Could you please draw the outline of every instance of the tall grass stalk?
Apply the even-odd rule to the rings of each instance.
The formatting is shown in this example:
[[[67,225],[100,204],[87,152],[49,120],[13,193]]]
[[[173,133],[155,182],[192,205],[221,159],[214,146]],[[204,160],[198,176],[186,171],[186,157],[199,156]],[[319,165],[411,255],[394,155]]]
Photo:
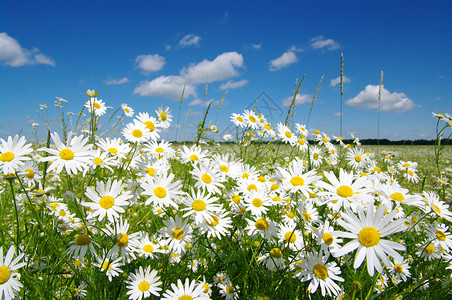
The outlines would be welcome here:
[[[313,108],[314,103],[319,89],[323,80],[324,76],[323,74],[319,82],[313,97],[310,108],[307,121],[306,123],[306,127],[309,128],[309,124],[310,118]]]
[[[297,81],[295,85],[294,95],[290,105],[288,109],[287,115],[285,121],[285,126],[289,126],[289,120],[293,110],[295,110],[296,98],[298,94],[304,79],[306,74],[303,74],[302,78],[298,84],[297,85]]]
[[[377,153],[378,157],[381,157],[379,149],[379,144],[380,126],[380,121],[381,103],[381,94],[383,86],[383,69],[381,72],[380,84],[379,85],[378,104],[378,110],[377,129]]]
[[[179,108],[177,120],[176,131],[175,139],[177,142],[178,138],[179,121],[182,105],[184,95],[187,82],[185,82],[184,85],[182,92]]]

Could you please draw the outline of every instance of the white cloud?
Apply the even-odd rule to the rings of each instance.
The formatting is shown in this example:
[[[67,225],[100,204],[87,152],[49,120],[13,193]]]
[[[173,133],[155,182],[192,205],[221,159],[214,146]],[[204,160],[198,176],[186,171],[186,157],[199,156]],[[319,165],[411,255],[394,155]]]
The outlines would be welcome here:
[[[226,52],[216,57],[213,61],[205,60],[197,64],[190,64],[188,68],[183,68],[180,73],[189,83],[193,84],[211,82],[218,81],[222,81],[240,75],[236,69],[238,67],[243,67],[243,56],[236,52]]]
[[[275,59],[270,62],[270,71],[276,71],[284,67],[286,67],[292,64],[297,62],[298,60],[294,52],[289,50],[284,53],[279,57]]]
[[[392,93],[382,87],[380,103],[380,111],[390,111],[400,113],[413,109],[416,105],[413,101],[408,98],[404,93],[398,93],[396,92]],[[378,105],[379,85],[367,85],[364,90],[360,92],[357,96],[346,101],[345,104],[351,106],[360,108],[364,108],[367,110],[378,109]]]
[[[252,44],[251,47],[256,50],[257,50],[261,49],[262,45],[263,44]]]
[[[105,84],[110,85],[119,85],[129,82],[128,78],[126,77],[124,77],[120,79],[108,79],[104,81]]]
[[[206,107],[211,103],[212,103],[211,106],[218,106],[220,102],[221,101],[216,101],[213,99],[207,101],[197,98],[188,103],[189,106],[201,106]]]
[[[201,39],[201,37],[193,34],[187,34],[180,40],[178,46],[182,47],[193,46],[191,45],[198,46],[199,46],[199,42]]]
[[[299,105],[312,102],[312,96],[307,94],[297,94],[295,100],[295,105]],[[291,105],[293,98],[293,96],[290,96],[282,101],[282,106],[284,107],[288,107]]]
[[[333,87],[339,84],[340,84],[340,75],[339,77],[335,78],[330,81],[330,86],[334,86]],[[348,77],[344,76],[343,77],[343,83],[349,83],[351,81]]]
[[[148,73],[155,72],[161,70],[166,63],[165,58],[157,54],[153,55],[149,54],[150,55],[139,55],[135,60],[136,65],[145,72]]]
[[[13,67],[17,67],[27,65],[44,64],[48,65],[55,66],[55,61],[51,58],[43,54],[36,48],[29,50],[22,48],[16,40],[5,33],[0,33],[0,60],[5,64]]]
[[[327,48],[327,50],[334,50],[340,48],[340,46],[338,43],[331,39],[324,39],[324,37],[320,35],[311,39],[311,47],[315,49],[318,49]]]
[[[166,45],[165,47],[165,51],[166,50],[168,51],[172,49],[172,46],[170,45]]]
[[[290,47],[289,50],[289,51],[296,52],[303,52],[303,49],[298,47],[294,45]]]
[[[233,82],[235,81],[230,80],[227,82],[220,85],[220,90],[233,89],[244,86],[245,85],[249,83],[248,80],[244,79],[239,81]]]
[[[150,96],[163,97],[172,99],[176,100],[180,100],[186,81],[185,79],[179,76],[161,76],[156,78],[151,81],[145,81],[140,83],[135,89],[133,93],[142,96]],[[187,84],[185,87],[184,98],[187,98],[191,96],[196,96],[196,92],[194,86]]]

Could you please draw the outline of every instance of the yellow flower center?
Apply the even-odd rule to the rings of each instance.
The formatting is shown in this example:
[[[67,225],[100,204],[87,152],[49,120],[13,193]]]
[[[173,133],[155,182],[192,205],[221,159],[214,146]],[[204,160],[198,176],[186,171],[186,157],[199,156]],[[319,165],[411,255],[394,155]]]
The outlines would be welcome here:
[[[329,233],[324,233],[322,237],[322,239],[327,245],[331,245],[333,243],[334,239],[334,237]]]
[[[275,191],[276,190],[279,188],[279,185],[275,183],[273,183],[271,187],[271,191]]]
[[[129,113],[130,112],[129,108],[125,107],[122,109],[126,112],[124,113]]]
[[[270,224],[269,223],[266,219],[258,219],[255,224],[255,227],[260,230],[266,230],[268,229]]]
[[[11,270],[6,266],[1,266],[0,269],[0,284],[2,285],[8,281],[11,275]]]
[[[148,244],[144,246],[143,247],[143,251],[145,251],[147,253],[152,253],[154,249],[152,245]]]
[[[316,134],[320,134],[321,132],[319,130],[315,130],[314,134],[315,133]]]
[[[344,198],[352,197],[354,194],[354,193],[351,187],[344,185],[342,186],[340,186],[337,190],[337,195]]]
[[[159,198],[165,198],[167,194],[167,192],[165,188],[161,187],[158,187],[154,189],[154,195]]]
[[[61,150],[59,155],[61,159],[68,160],[72,160],[74,157],[74,152],[71,150],[66,148],[66,149]]]
[[[204,289],[204,293],[208,293],[208,292],[210,288],[208,284],[206,282],[203,286]]]
[[[266,182],[266,180],[264,176],[259,176],[258,181],[261,182]]]
[[[120,233],[120,237],[117,243],[119,247],[124,247],[128,245],[128,235],[124,233]]]
[[[108,152],[115,154],[119,151],[115,148],[110,148],[109,147]]]
[[[206,209],[206,203],[202,200],[195,200],[192,204],[192,206],[193,210],[198,211],[202,211]]]
[[[296,234],[291,231],[287,231],[289,232],[286,232],[284,236],[286,241],[289,241],[290,243],[294,243],[296,240],[297,239]]]
[[[305,143],[304,139],[299,139],[298,142],[298,144],[302,145],[306,144]]]
[[[75,242],[76,244],[76,245],[80,246],[89,245],[91,242],[91,238],[86,234],[82,234],[78,236]]]
[[[322,137],[322,142],[327,143],[328,141],[328,140],[325,136],[323,139]]]
[[[25,170],[26,176],[28,179],[32,179],[34,178],[34,174],[35,174],[33,170],[29,169],[27,169]]]
[[[232,197],[232,201],[236,204],[239,204],[241,199],[239,195],[234,194]]]
[[[248,179],[249,175],[248,173],[243,173],[242,178],[244,179]]]
[[[236,118],[239,122],[243,122],[243,118],[239,116]]]
[[[446,236],[444,232],[439,230],[436,232],[436,236],[439,240],[444,241],[446,240]]]
[[[191,155],[190,155],[189,159],[193,161],[198,161],[199,159],[197,155],[193,154]]]
[[[136,138],[141,138],[143,134],[141,130],[137,129],[135,129],[132,131],[132,135]]]
[[[256,118],[254,116],[250,115],[249,118],[250,121],[254,123],[256,122]]]
[[[94,108],[99,109],[101,107],[99,103],[96,102],[93,104]]]
[[[362,159],[363,158],[359,155],[356,155],[354,159],[355,159],[356,162],[360,162]]]
[[[97,157],[93,159],[93,160],[96,165],[100,165],[99,164],[103,163],[103,160],[99,157]]]
[[[292,133],[290,131],[286,131],[285,134],[285,135],[287,138],[291,138],[292,137]]]
[[[411,220],[412,223],[417,223],[418,222],[418,218],[416,217],[412,217]]]
[[[163,153],[164,151],[164,149],[160,147],[159,147],[155,149],[155,152],[159,153]]]
[[[403,267],[399,264],[395,264],[394,266],[394,270],[399,273],[401,273],[403,271]]]
[[[232,286],[228,286],[226,287],[226,291],[228,294],[232,294],[234,291],[234,287]]]
[[[275,258],[280,258],[282,257],[282,253],[280,249],[278,248],[274,248],[270,251],[270,255]]]
[[[309,222],[311,219],[311,217],[309,213],[305,212],[301,213],[303,214],[303,217],[305,221]]]
[[[440,214],[441,212],[441,210],[437,205],[433,204],[434,211]]]
[[[15,156],[15,154],[11,152],[5,152],[0,155],[0,160],[3,162],[9,162],[13,160]]]
[[[77,259],[74,263],[75,267],[80,268],[82,265],[82,261],[81,261]]]
[[[390,198],[397,201],[401,201],[405,200],[405,197],[403,196],[404,195],[398,192],[392,194],[391,193]]]
[[[415,175],[413,174],[415,173],[411,170],[408,170],[408,174],[411,176]]]
[[[401,165],[403,166],[402,167],[406,168],[411,166],[411,164],[409,163],[405,163]]]
[[[219,218],[214,215],[210,215],[213,220],[214,221],[206,220],[207,225],[212,226],[212,227],[218,225],[219,221]]]
[[[319,154],[318,153],[314,153],[313,156],[314,159],[317,160],[319,159]]]
[[[110,262],[107,260],[102,264],[102,268],[103,270],[108,269],[109,271],[112,267],[112,265],[108,263]]]
[[[274,202],[278,202],[281,201],[281,197],[277,196],[276,195],[273,199]]]
[[[202,181],[207,184],[209,184],[213,181],[212,180],[211,176],[207,174],[203,174],[201,177]]]
[[[113,197],[107,195],[107,196],[102,197],[99,202],[100,206],[105,209],[107,209],[111,208],[114,204],[115,202]]]
[[[320,279],[326,279],[328,276],[328,270],[325,265],[321,264],[316,264],[313,269],[314,274]]]
[[[425,248],[425,252],[429,254],[432,254],[434,252],[435,248],[434,246],[430,244],[431,245],[429,245]]]
[[[145,121],[144,124],[145,124],[147,129],[151,132],[154,131],[155,127],[154,123],[150,121]]]
[[[229,169],[226,165],[221,165],[220,168],[221,171],[226,173],[227,171],[228,173]]]
[[[148,291],[150,287],[150,285],[147,281],[143,281],[138,285],[138,289],[142,292]]]
[[[247,188],[248,191],[253,190],[257,191],[257,186],[254,184],[250,184]]]
[[[167,114],[165,112],[161,112],[160,115],[160,117],[162,121],[166,121],[167,119]]]
[[[175,228],[177,229],[173,230],[173,234],[172,232],[173,238],[174,238],[178,240],[180,240],[184,237],[184,233],[182,229],[180,228]]]
[[[268,132],[271,128],[272,127],[268,124],[265,124],[267,125],[264,125],[264,127]]]
[[[146,173],[153,177],[155,174],[155,169],[151,167],[146,169]]]
[[[304,183],[304,179],[302,177],[296,176],[292,178],[291,177],[290,183],[294,186],[302,186]]]
[[[358,235],[359,242],[364,246],[368,247],[372,247],[378,244],[380,240],[380,233],[375,228],[371,227],[366,227],[362,229]]]
[[[252,204],[256,207],[261,207],[263,204],[262,200],[258,198],[254,198],[252,202]]]

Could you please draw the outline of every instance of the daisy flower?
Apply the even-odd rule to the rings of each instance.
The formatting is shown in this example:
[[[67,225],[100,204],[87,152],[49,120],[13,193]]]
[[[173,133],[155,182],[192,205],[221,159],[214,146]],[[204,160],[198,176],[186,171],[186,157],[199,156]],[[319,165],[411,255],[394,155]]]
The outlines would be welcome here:
[[[129,145],[127,143],[123,143],[121,139],[119,138],[115,138],[111,139],[107,137],[104,141],[103,139],[97,141],[97,146],[114,157],[125,158],[128,153],[129,153],[130,149]]]
[[[321,149],[317,146],[313,146],[315,147],[310,148],[310,156],[311,163],[314,168],[316,168],[320,166],[323,160],[323,157]]]
[[[119,273],[123,273],[123,270],[119,268],[124,265],[122,261],[122,258],[115,255],[107,254],[106,256],[105,253],[101,256],[95,256],[98,263],[94,262],[93,263],[94,266],[100,268],[100,271],[105,273],[108,278],[109,281],[111,282],[113,278],[119,276]]]
[[[0,139],[0,167],[2,170],[4,175],[10,174],[14,174],[18,167],[24,165],[24,161],[31,160],[31,158],[24,155],[30,154],[34,150],[31,148],[32,144],[24,144],[27,142],[24,136],[19,139],[19,135],[15,135],[15,138],[8,137],[7,141]]]
[[[406,247],[400,244],[383,238],[392,234],[405,230],[407,228],[403,224],[404,220],[401,219],[393,221],[395,215],[398,211],[394,210],[384,216],[387,207],[380,205],[377,210],[372,202],[367,205],[367,211],[365,214],[363,206],[357,206],[358,215],[355,215],[349,208],[345,208],[345,213],[341,214],[342,218],[337,221],[338,224],[348,231],[346,232],[337,232],[338,236],[353,239],[338,250],[334,255],[336,257],[341,257],[350,252],[358,249],[355,256],[354,267],[356,269],[360,267],[366,257],[367,259],[367,269],[370,276],[374,275],[375,268],[379,273],[383,272],[381,261],[386,265],[390,265],[388,254],[398,260],[403,260],[402,256],[394,250],[406,251]]]
[[[296,123],[295,126],[297,134],[302,135],[303,135],[303,137],[307,138],[309,134],[308,133],[308,129],[307,131],[306,125],[300,124],[301,123]]]
[[[360,172],[367,164],[367,162],[368,156],[364,154],[364,150],[361,148],[356,148],[350,149],[347,153],[346,160],[347,158],[348,163],[355,171]]]
[[[408,263],[406,261],[400,260],[401,261],[396,260],[393,262],[391,262],[391,264],[387,266],[391,275],[396,278],[400,280],[407,281],[407,277],[412,277],[409,271],[410,267]]]
[[[301,263],[296,264],[303,269],[298,274],[297,272],[296,277],[300,277],[301,282],[311,280],[311,281],[308,287],[308,293],[314,294],[320,285],[322,297],[325,297],[327,293],[329,297],[337,296],[342,289],[334,282],[337,281],[344,282],[343,278],[338,276],[341,272],[340,268],[336,266],[336,262],[328,262],[329,255],[328,251],[324,256],[321,250],[319,253],[313,252],[308,252]]]
[[[171,112],[168,107],[163,108],[161,105],[157,110],[154,111],[156,112],[159,122],[159,123],[162,128],[169,128],[172,120],[172,116]]]
[[[239,292],[240,290],[238,285],[236,286],[235,286],[230,282],[227,283],[229,284],[219,284],[218,287],[220,289],[219,293],[227,300],[232,300],[239,299]]]
[[[162,242],[160,237],[155,237],[151,239],[150,238],[148,233],[143,233],[140,238],[137,242],[136,246],[137,250],[142,257],[149,258],[156,258],[155,254],[158,253],[162,253],[164,252],[161,248],[166,245],[164,242]]]
[[[236,178],[240,173],[241,168],[239,162],[235,160],[234,156],[232,154],[228,153],[223,153],[225,154],[218,154],[214,155],[213,159],[217,164],[218,165],[220,170],[223,177],[227,177]]]
[[[254,111],[249,110],[245,110],[243,114],[243,117],[245,121],[246,126],[248,126],[252,129],[256,129],[259,127],[258,118],[258,117]]]
[[[272,240],[274,236],[277,236],[277,230],[276,226],[274,222],[264,217],[260,218],[252,219],[246,219],[246,220],[248,224],[244,231],[246,231],[248,236],[253,236],[260,235],[264,238],[268,240]]]
[[[284,258],[282,254],[282,251],[278,248],[272,248],[271,250],[267,252],[263,255],[257,258],[257,262],[265,264],[266,268],[271,271],[276,271],[284,269],[285,265]]]
[[[25,184],[29,187],[36,186],[37,183],[41,181],[42,175],[42,171],[39,170],[38,166],[35,161],[29,160],[31,161],[26,161],[23,165],[19,166],[18,171],[19,169],[19,175],[23,175],[24,184]]]
[[[144,152],[148,152],[151,155],[158,158],[170,158],[174,155],[174,151],[171,147],[171,143],[170,142],[166,142],[163,140],[159,142],[153,141],[149,144],[145,145],[143,149]]]
[[[83,234],[78,235],[72,243],[73,244],[66,252],[67,254],[80,260],[83,260],[88,250],[89,249],[92,255],[95,256],[96,252],[94,248],[94,243],[97,247],[98,245],[93,242],[91,238],[88,234],[83,233]]]
[[[215,203],[219,199],[215,197],[212,197],[210,193],[199,190],[196,193],[192,187],[191,194],[188,194],[186,198],[184,198],[183,202],[187,207],[182,209],[182,211],[187,211],[183,216],[184,218],[191,216],[194,218],[195,224],[199,224],[203,222],[214,222],[212,215],[220,209],[219,204]]]
[[[325,177],[329,180],[330,184],[323,181],[318,181],[318,187],[324,189],[325,191],[319,193],[319,196],[326,197],[328,205],[332,206],[334,211],[338,211],[343,207],[351,207],[361,206],[362,201],[365,203],[372,199],[372,196],[368,195],[368,182],[366,177],[362,177],[354,181],[354,177],[353,172],[349,173],[340,168],[339,178],[332,172],[324,172]]]
[[[39,151],[45,151],[51,155],[43,158],[42,161],[52,161],[47,171],[55,171],[58,175],[64,167],[68,175],[75,174],[79,171],[83,172],[84,168],[90,163],[93,158],[92,144],[88,144],[88,138],[83,138],[83,135],[75,136],[70,132],[67,138],[66,145],[62,143],[58,134],[56,133],[51,134],[52,139],[57,149],[47,148],[40,148]]]
[[[195,181],[195,187],[207,190],[210,193],[215,194],[221,194],[221,189],[225,187],[220,183],[221,179],[221,175],[219,170],[215,168],[214,163],[210,163],[208,164],[200,164],[200,166],[194,165],[194,169],[190,172],[194,177]]]
[[[245,127],[245,123],[244,116],[241,115],[236,113],[233,113],[230,118],[234,125],[238,127]]]
[[[165,226],[158,232],[169,238],[168,245],[169,249],[180,255],[186,251],[185,245],[192,240],[192,234],[193,228],[192,230],[191,224],[188,224],[188,219],[183,219],[177,216],[168,220],[162,220]]]
[[[153,117],[149,116],[149,114],[147,113],[142,113],[140,112],[137,117],[138,121],[144,124],[145,126],[151,134],[150,140],[157,141],[160,137],[159,133],[160,131],[160,123],[158,123],[157,119]]]
[[[303,236],[300,230],[296,229],[297,226],[295,222],[286,222],[288,223],[279,224],[278,233],[277,237],[279,241],[284,247],[288,246],[291,250],[297,251],[301,250],[304,246]]]
[[[25,254],[21,253],[14,258],[15,247],[11,246],[7,252],[5,258],[3,255],[3,247],[0,247],[0,299],[13,299],[16,297],[16,293],[20,291],[23,286],[21,282],[17,279],[21,277],[17,271],[17,270],[25,266],[27,264],[24,262],[19,262]]]
[[[321,246],[321,250],[325,252],[325,253],[329,252],[334,255],[335,252],[341,247],[338,243],[342,243],[342,239],[338,238],[338,234],[337,233],[332,226],[330,226],[329,220],[326,220],[324,224],[320,225],[317,229],[314,229],[314,233],[316,237],[316,243]]]
[[[248,192],[250,193],[246,193],[244,201],[244,205],[247,211],[251,211],[252,216],[260,217],[262,214],[266,214],[270,206],[274,205],[273,204],[270,198],[267,197],[267,194],[260,190],[259,191],[251,190]]]
[[[122,110],[123,108],[124,114],[128,117],[132,117],[134,114],[134,110],[129,106],[125,103],[124,103],[122,104],[121,105]]]
[[[425,209],[428,214],[431,210],[432,211],[441,218],[443,218],[449,221],[452,221],[452,212],[449,207],[449,205],[444,202],[440,200],[439,196],[436,193],[432,192],[424,192],[423,194],[425,205]]]
[[[114,224],[107,224],[107,230],[110,235],[115,242],[114,247],[108,252],[109,256],[118,256],[128,262],[129,262],[133,259],[136,259],[135,252],[137,252],[138,240],[140,232],[131,233],[133,234],[128,233],[130,224],[128,224],[127,220],[123,221],[122,217],[119,217]]]
[[[442,252],[440,247],[432,243],[428,243],[427,245],[424,243],[425,244],[421,244],[417,245],[418,249],[416,253],[417,256],[422,258],[427,261],[431,261],[442,258]]]
[[[202,149],[201,147],[194,145],[190,147],[183,145],[182,149],[178,152],[180,156],[183,163],[193,163],[208,162],[207,155],[208,155],[207,151]]]
[[[190,281],[187,277],[184,284],[179,278],[176,286],[173,282],[171,285],[171,290],[166,290],[161,299],[166,300],[177,300],[181,299],[204,300],[210,299],[210,297],[204,295],[203,290],[204,289],[203,284],[198,283],[194,280]]]
[[[135,122],[128,123],[124,129],[123,129],[122,133],[129,142],[136,143],[134,142],[141,143],[148,141],[154,135],[148,130],[144,124],[136,120],[133,121]]]
[[[201,234],[207,234],[208,239],[209,238],[214,236],[220,239],[227,234],[229,229],[232,228],[232,222],[231,218],[226,210],[222,210],[210,215],[212,221],[207,220],[197,225],[200,230]]]
[[[157,297],[161,295],[157,292],[161,291],[160,287],[162,284],[156,270],[151,270],[149,266],[143,270],[141,265],[138,270],[128,276],[127,287],[129,290],[126,295],[129,295],[129,299],[140,300],[144,298],[148,298],[151,294]]]
[[[427,230],[427,235],[430,240],[433,240],[433,244],[438,247],[442,248],[447,252],[449,252],[452,248],[452,235],[448,232],[449,226],[436,222],[433,224],[428,225]]]
[[[180,181],[174,181],[174,174],[170,173],[168,176],[166,172],[156,173],[152,178],[149,174],[146,174],[142,181],[141,180],[140,185],[144,190],[141,195],[145,195],[149,196],[145,203],[147,205],[151,204],[151,203],[160,208],[165,207],[172,206],[177,209],[180,202],[179,196],[183,194]]]
[[[293,134],[289,127],[281,123],[278,123],[277,128],[278,136],[281,140],[282,141],[287,144],[294,145],[298,141],[297,136]]]
[[[98,217],[99,222],[106,216],[112,224],[119,217],[119,213],[125,213],[124,207],[127,207],[129,204],[128,200],[132,198],[133,196],[130,191],[123,191],[125,186],[121,180],[115,180],[112,182],[110,177],[106,184],[101,181],[97,181],[95,191],[92,187],[87,187],[85,194],[87,198],[94,202],[82,202],[81,204],[95,210],[89,217],[90,218]]]
[[[289,169],[278,167],[279,174],[282,180],[282,184],[281,188],[288,193],[294,193],[299,192],[305,196],[305,197],[309,197],[309,193],[312,193],[312,184],[317,182],[321,177],[317,175],[315,170],[304,172],[306,169],[301,161],[295,161],[290,164]]]
[[[92,113],[94,112],[95,116],[101,116],[105,114],[107,109],[106,104],[101,99],[97,99],[97,97],[90,97],[87,101],[84,106],[88,108],[89,112]]]

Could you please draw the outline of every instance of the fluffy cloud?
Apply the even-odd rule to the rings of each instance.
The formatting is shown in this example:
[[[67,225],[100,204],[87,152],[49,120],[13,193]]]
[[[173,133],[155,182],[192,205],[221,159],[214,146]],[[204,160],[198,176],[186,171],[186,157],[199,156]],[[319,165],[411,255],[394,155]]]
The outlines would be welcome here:
[[[180,40],[178,46],[182,47],[193,46],[191,45],[198,46],[199,46],[199,42],[201,39],[202,38],[198,36],[193,34],[187,34]]]
[[[382,87],[381,93],[380,108],[381,111],[390,111],[400,113],[413,109],[416,105],[413,101],[408,98],[404,93],[398,93],[396,92],[392,93]],[[351,106],[360,108],[364,108],[367,110],[378,109],[378,105],[379,85],[367,85],[364,90],[360,92],[357,96],[346,101],[345,104]]]
[[[135,89],[133,93],[142,96],[152,96],[163,97],[172,99],[176,100],[180,100],[186,81],[185,79],[179,76],[161,76],[156,78],[151,81],[145,81],[139,84]],[[196,96],[195,87],[189,84],[185,85],[184,98],[188,98],[190,96]]]
[[[119,85],[129,82],[128,78],[126,77],[124,77],[120,79],[108,79],[104,81],[105,84],[110,85]]]
[[[298,60],[294,52],[294,51],[289,50],[284,53],[279,57],[275,59],[270,62],[270,71],[276,71],[284,67],[286,67],[292,64],[297,62]]]
[[[243,56],[236,52],[226,52],[216,57],[213,61],[205,60],[197,64],[190,64],[187,68],[183,68],[180,74],[184,78],[191,84],[203,83],[207,82],[222,81],[240,75],[236,69],[238,67],[243,67]]]
[[[145,72],[148,73],[155,72],[161,70],[166,63],[165,58],[157,54],[153,55],[149,54],[151,55],[139,55],[135,60],[136,66],[141,69]]]
[[[0,33],[0,60],[5,64],[13,67],[17,67],[26,65],[43,64],[55,66],[55,61],[49,57],[43,54],[36,48],[29,50],[22,48],[16,40],[5,33]]]
[[[307,94],[297,94],[295,100],[295,105],[299,105],[312,102],[312,96]],[[288,107],[291,105],[293,98],[293,96],[290,96],[282,101],[282,106],[284,107]]]
[[[218,106],[220,102],[221,101],[216,101],[212,99],[207,101],[197,98],[188,103],[189,106],[201,106],[206,107],[211,103],[212,106]]]
[[[220,90],[233,89],[244,86],[245,85],[249,83],[248,80],[244,79],[243,80],[237,81],[234,82],[234,81],[229,80],[229,81],[225,83],[220,85]]]
[[[340,46],[338,43],[331,39],[324,39],[324,37],[322,36],[318,36],[311,39],[311,47],[315,49],[321,49],[325,48],[328,50],[334,50],[340,48]]]
[[[330,82],[330,86],[334,86],[333,87],[339,84],[340,84],[340,77],[339,77],[332,79]],[[349,83],[351,81],[348,77],[344,76],[343,77],[343,83]]]

